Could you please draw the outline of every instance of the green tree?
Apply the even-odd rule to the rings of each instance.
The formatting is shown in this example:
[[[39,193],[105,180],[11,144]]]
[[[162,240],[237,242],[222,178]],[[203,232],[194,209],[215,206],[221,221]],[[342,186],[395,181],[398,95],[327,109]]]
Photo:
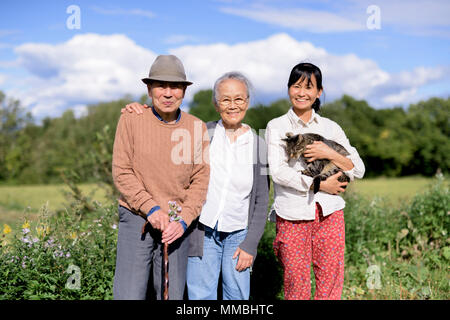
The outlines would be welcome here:
[[[369,106],[367,102],[363,100],[357,100],[345,94],[342,98],[331,103],[324,105],[321,114],[337,122],[344,130],[350,142],[358,151],[366,166],[366,176],[376,176],[381,174],[391,176],[397,176],[407,167],[413,156],[414,142],[414,138],[412,132],[406,127],[407,117],[406,113],[403,108],[375,109]]]
[[[216,110],[213,104],[212,95],[212,89],[206,90],[201,90],[197,92],[194,96],[192,101],[189,105],[189,113],[197,117],[205,122],[219,120],[220,116]]]
[[[8,179],[14,179],[23,167],[23,163],[19,159],[23,159],[26,155],[23,147],[27,145],[27,140],[21,132],[24,127],[32,123],[32,117],[30,112],[26,113],[24,108],[21,106],[20,101],[11,98],[7,99],[6,95],[0,90],[0,181]]]
[[[447,173],[450,169],[450,98],[445,99],[437,98],[433,98],[411,105],[408,110],[408,118],[406,124],[407,128],[414,134],[414,153],[410,165],[403,173],[408,174],[420,172],[426,175],[432,175],[439,169]]]
[[[290,102],[285,99],[281,99],[271,103],[268,107],[260,104],[255,106],[250,107],[247,112],[243,122],[249,125],[258,132],[262,129],[265,129],[269,121],[284,114],[289,110],[290,106]]]

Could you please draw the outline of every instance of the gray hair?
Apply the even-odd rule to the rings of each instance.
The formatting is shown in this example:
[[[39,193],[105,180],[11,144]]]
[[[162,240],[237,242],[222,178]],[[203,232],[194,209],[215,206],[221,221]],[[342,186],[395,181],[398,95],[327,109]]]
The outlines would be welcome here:
[[[246,86],[248,99],[249,97],[250,99],[250,90],[253,88],[251,83],[248,78],[241,73],[241,72],[236,71],[232,71],[226,73],[220,77],[216,80],[213,89],[213,102],[216,106],[218,103],[218,88],[220,84],[224,81],[231,79],[241,81]]]

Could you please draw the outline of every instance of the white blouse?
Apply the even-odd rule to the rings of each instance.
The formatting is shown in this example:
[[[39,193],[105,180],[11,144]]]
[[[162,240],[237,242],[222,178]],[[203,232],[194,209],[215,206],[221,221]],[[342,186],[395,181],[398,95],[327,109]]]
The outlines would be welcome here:
[[[234,143],[231,143],[225,132],[225,129],[220,119],[214,131],[214,136],[210,145],[209,153],[210,157],[210,179],[206,202],[203,207],[201,212],[199,221],[213,229],[218,222],[218,231],[231,232],[247,228],[250,195],[253,184],[253,138],[252,131],[250,130],[238,137]]]
[[[344,171],[352,181],[356,178],[362,179],[366,168],[356,149],[351,146],[342,128],[335,122],[319,115],[313,110],[310,121],[306,124],[297,116],[291,108],[285,115],[271,120],[268,124],[266,130],[266,141],[268,145],[268,160],[270,173],[274,184],[274,202],[272,208],[281,217],[287,220],[315,220],[315,201],[321,205],[324,217],[345,207],[345,202],[340,195],[333,195],[320,191],[315,194],[310,189],[313,179],[300,173],[305,168],[303,162],[292,159],[289,162],[284,148],[285,142],[280,139],[286,138],[286,132],[291,132],[295,135],[299,133],[315,133],[340,144],[351,154],[347,156],[353,163],[354,167],[348,171]]]

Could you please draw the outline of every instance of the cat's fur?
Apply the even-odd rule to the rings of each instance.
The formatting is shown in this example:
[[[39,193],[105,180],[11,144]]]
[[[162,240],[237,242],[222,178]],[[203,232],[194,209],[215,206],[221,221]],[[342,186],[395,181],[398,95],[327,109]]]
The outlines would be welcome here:
[[[290,131],[286,135],[287,138],[281,140],[286,142],[285,149],[289,159],[302,159],[306,165],[306,169],[301,173],[314,178],[314,193],[319,192],[320,181],[326,180],[330,176],[339,172],[344,172],[328,159],[317,159],[309,163],[304,155],[307,145],[311,144],[315,141],[321,141],[340,154],[345,156],[349,155],[348,151],[341,145],[331,140],[326,139],[318,134],[309,133],[293,135]],[[337,179],[341,182],[349,182],[350,180],[348,176],[344,173]]]

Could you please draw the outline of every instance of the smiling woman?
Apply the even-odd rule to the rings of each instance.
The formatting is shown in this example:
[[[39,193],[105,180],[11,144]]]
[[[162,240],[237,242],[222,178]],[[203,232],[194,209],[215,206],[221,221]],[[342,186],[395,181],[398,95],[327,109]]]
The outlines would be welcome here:
[[[288,85],[288,94],[294,111],[299,117],[306,113],[309,117],[309,112],[313,109],[318,112],[321,104],[319,99],[323,91],[322,82],[322,75],[320,69],[312,67],[310,64],[304,64],[305,70],[295,69],[292,72],[289,78]]]
[[[228,134],[235,136],[239,135],[239,131],[242,127],[242,120],[244,119],[248,106],[248,101],[249,99],[245,83],[235,79],[229,79],[221,82],[218,86],[218,90],[220,94],[216,103],[216,109],[222,118],[222,122]],[[242,132],[247,132],[248,127],[245,127]]]
[[[343,171],[351,180],[364,176],[365,167],[356,150],[350,144],[339,124],[317,114],[320,108],[320,96],[322,92],[322,74],[318,67],[309,63],[299,63],[292,69],[288,82],[288,92],[292,107],[287,114],[271,120],[267,125],[266,136],[268,147],[268,160],[274,184],[274,202],[272,212],[276,214],[276,237],[273,243],[275,253],[284,269],[284,298],[290,300],[305,299],[309,300],[311,295],[310,265],[313,264],[316,283],[315,299],[340,299],[343,289],[344,267],[345,230],[343,209],[346,204],[338,194],[345,191],[346,182],[339,182],[338,177],[341,173],[335,174],[320,182],[318,188],[320,192],[312,192],[313,178],[303,174],[306,164],[301,161],[289,161],[285,148],[284,138],[287,132],[306,133],[315,133],[341,144],[350,153],[347,157],[339,154],[322,142],[307,145],[305,155],[309,162],[318,159],[327,159]]]

